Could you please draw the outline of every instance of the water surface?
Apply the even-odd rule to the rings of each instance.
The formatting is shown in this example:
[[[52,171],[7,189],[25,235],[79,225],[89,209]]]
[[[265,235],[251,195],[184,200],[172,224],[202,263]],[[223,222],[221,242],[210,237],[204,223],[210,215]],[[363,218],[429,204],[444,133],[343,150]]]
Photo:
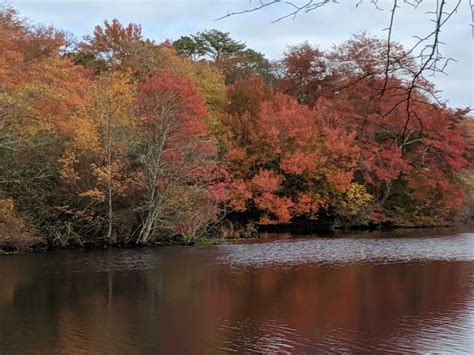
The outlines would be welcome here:
[[[139,353],[149,354],[252,353],[308,353],[323,352],[384,353],[429,352],[474,353],[474,233],[426,230],[385,233],[360,233],[328,238],[314,235],[296,238],[290,235],[263,235],[264,242],[201,247],[168,247],[153,249],[84,251],[66,251],[35,255],[0,256],[0,353],[128,354]]]

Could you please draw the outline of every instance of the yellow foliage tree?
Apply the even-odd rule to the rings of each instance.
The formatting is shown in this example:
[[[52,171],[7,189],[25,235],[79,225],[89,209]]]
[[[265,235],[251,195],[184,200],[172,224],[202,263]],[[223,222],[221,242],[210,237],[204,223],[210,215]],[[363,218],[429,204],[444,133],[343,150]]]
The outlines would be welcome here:
[[[368,210],[370,207],[370,202],[374,200],[374,196],[367,192],[366,186],[356,182],[352,182],[346,191],[337,198],[335,205],[336,207],[338,220],[341,225],[364,225],[368,223],[368,217],[369,215]]]
[[[135,123],[133,112],[133,103],[135,92],[135,87],[130,74],[115,72],[101,75],[90,87],[89,101],[83,111],[77,113],[70,123],[74,133],[72,139],[68,144],[65,155],[60,159],[62,180],[69,185],[77,196],[91,202],[85,206],[100,205],[106,205],[106,211],[107,231],[105,237],[109,241],[113,239],[114,211],[114,197],[124,194],[128,180],[126,171],[127,163],[126,157],[133,135],[133,130]],[[79,215],[83,217],[92,218],[91,214]],[[62,206],[75,213],[69,206]],[[94,213],[95,209],[91,209],[90,213]],[[84,207],[79,210],[84,213]]]

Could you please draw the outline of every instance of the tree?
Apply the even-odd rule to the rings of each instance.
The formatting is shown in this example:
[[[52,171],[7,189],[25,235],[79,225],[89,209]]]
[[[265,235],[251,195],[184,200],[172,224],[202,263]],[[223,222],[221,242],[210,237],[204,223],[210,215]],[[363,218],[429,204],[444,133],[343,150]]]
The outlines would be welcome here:
[[[187,57],[177,55],[173,48],[163,48],[161,52],[164,59],[162,69],[169,70],[184,75],[193,81],[197,85],[205,100],[208,113],[205,120],[210,133],[215,133],[217,137],[221,132],[222,128],[220,123],[218,117],[224,109],[227,102],[226,89],[223,75],[219,69],[211,63],[204,61],[194,61]]]
[[[116,199],[125,194],[130,178],[127,171],[129,163],[127,157],[132,145],[134,135],[135,119],[133,108],[135,93],[135,89],[130,76],[119,72],[101,74],[90,88],[89,101],[84,110],[76,115],[70,124],[73,134],[65,153],[60,160],[62,167],[60,171],[63,181],[71,187],[74,192],[67,208],[75,218],[88,218],[90,225],[92,219],[97,215],[101,224],[102,219],[106,220],[107,227],[104,238],[109,242],[115,239],[114,232],[115,220],[114,216]],[[103,212],[101,206],[105,207]]]
[[[195,84],[185,76],[168,70],[158,72],[139,87],[138,105],[140,112],[139,126],[142,130],[140,161],[143,167],[139,184],[144,190],[143,220],[137,240],[138,243],[146,243],[159,232],[163,235],[167,235],[195,233],[196,229],[201,226],[204,220],[211,218],[215,211],[209,206],[208,189],[212,172],[216,165],[214,161],[215,149],[212,144],[204,140],[206,133],[204,118],[207,113],[204,100]],[[192,210],[202,212],[206,218],[189,217]],[[192,201],[201,201],[197,206]],[[199,222],[197,227],[193,222]]]
[[[62,222],[55,207],[60,195],[57,176],[57,159],[62,155],[62,148],[68,132],[68,124],[75,113],[83,108],[89,83],[80,67],[74,66],[72,62],[61,55],[62,46],[58,32],[50,29],[40,30],[31,27],[23,20],[19,19],[16,11],[8,8],[0,10],[0,41],[5,45],[0,52],[0,192],[7,199],[12,199],[16,214],[24,221],[28,231],[35,235],[43,235],[53,239],[61,228]]]
[[[156,45],[153,41],[143,38],[140,25],[131,23],[126,26],[122,25],[117,19],[113,19],[112,22],[105,20],[103,27],[97,25],[92,36],[88,35],[84,37],[84,41],[79,44],[79,51],[73,57],[76,63],[93,68],[96,72],[111,71],[119,70],[125,72],[131,70],[137,79],[144,80],[156,71],[161,65],[160,47]]]
[[[197,33],[196,35],[184,36],[174,42],[173,45],[177,53],[194,61],[198,61],[208,57],[224,74],[226,84],[229,84],[240,78],[247,78],[250,74],[259,75],[268,82],[272,82],[276,79],[273,65],[267,60],[263,54],[251,49],[247,48],[245,44],[232,39],[229,34],[214,29]]]
[[[252,205],[261,213],[260,223],[290,223],[294,217],[317,219],[320,212],[331,205],[331,200],[335,195],[346,192],[350,185],[358,151],[353,142],[354,135],[328,125],[314,110],[300,104],[290,97],[281,93],[265,92],[265,85],[259,78],[250,78],[250,82],[238,81],[231,90],[236,91],[240,87],[248,90],[248,97],[255,100],[245,100],[246,95],[235,95],[232,91],[228,97],[235,98],[239,101],[231,102],[225,122],[231,132],[228,151],[226,157],[235,182],[234,190],[231,194],[231,206],[242,212]]]
[[[455,223],[465,217],[472,196],[473,136],[468,110],[450,110],[437,95],[435,86],[422,74],[439,68],[432,45],[427,47],[420,65],[415,55],[389,38],[384,40],[360,34],[326,52],[306,43],[290,48],[278,65],[282,73],[275,78],[276,65],[227,34],[214,30],[158,44],[142,37],[140,25],[124,26],[115,20],[100,26],[71,53],[72,36],[52,27],[30,25],[8,6],[0,9],[0,248],[27,248],[38,243],[64,247],[72,243],[125,241],[143,244],[178,236],[187,241],[206,232],[230,209],[232,218],[267,224],[327,222],[339,227],[370,224],[427,225]],[[443,13],[437,13],[437,20],[446,21],[449,14],[443,4]]]
[[[218,66],[223,72],[225,76],[225,80],[226,84],[232,84],[238,79],[246,79],[252,75],[257,75],[263,78],[266,82],[271,83],[276,81],[274,66],[263,54],[251,49],[246,49],[243,51],[235,54],[222,56],[218,64]]]
[[[241,52],[246,48],[245,44],[232,39],[229,34],[213,29],[211,30],[207,30],[203,32],[199,32],[195,35],[182,37],[174,43],[178,52],[181,53],[192,56],[201,56],[208,55],[214,62],[218,62],[224,55],[234,55]]]
[[[331,67],[330,66],[330,61],[325,53],[318,49],[313,47],[307,43],[300,44],[302,45],[290,47],[286,53],[282,61],[284,74],[277,83],[277,88],[284,93],[294,97],[301,103],[312,107],[320,96],[329,94],[333,91],[336,79]]]
[[[181,36],[180,39],[176,40],[173,44],[176,49],[176,52],[181,55],[185,55],[193,60],[196,60],[205,55],[206,55],[206,51],[203,45],[198,41],[191,37],[187,36]]]
[[[436,218],[438,222],[446,223],[456,217],[455,210],[463,206],[463,196],[459,189],[458,172],[470,168],[468,146],[460,124],[465,120],[462,113],[456,113],[444,107],[424,103],[425,97],[412,104],[411,110],[414,120],[407,123],[403,108],[393,109],[400,96],[396,95],[380,98],[377,88],[383,85],[383,77],[353,84],[332,98],[319,100],[315,109],[332,124],[351,132],[356,132],[355,140],[359,148],[361,157],[355,173],[359,183],[364,183],[369,193],[373,195],[377,210],[371,219],[375,222],[388,221],[398,225],[432,224]]]

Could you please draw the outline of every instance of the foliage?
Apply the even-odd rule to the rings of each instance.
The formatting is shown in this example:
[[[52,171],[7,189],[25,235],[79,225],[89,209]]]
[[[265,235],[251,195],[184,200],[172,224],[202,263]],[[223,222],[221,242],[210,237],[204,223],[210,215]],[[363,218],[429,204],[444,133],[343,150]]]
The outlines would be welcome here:
[[[75,62],[92,68],[97,72],[111,71],[118,70],[127,72],[131,70],[137,79],[145,80],[149,76],[159,69],[162,62],[162,57],[160,53],[160,46],[156,45],[153,41],[143,38],[140,25],[131,23],[126,26],[122,25],[116,18],[111,21],[104,21],[103,27],[97,25],[92,36],[87,35],[79,45],[79,51],[73,55]]]
[[[318,98],[324,94],[330,93],[334,79],[334,74],[330,67],[328,59],[323,52],[307,43],[296,46],[290,47],[288,52],[286,52],[282,61],[283,69],[283,74],[276,87],[281,91],[296,98],[302,104],[313,106]]]
[[[200,90],[205,100],[207,108],[207,114],[205,118],[206,124],[209,130],[215,134],[215,138],[221,136],[223,128],[218,116],[224,109],[227,102],[226,89],[222,72],[216,67],[210,63],[203,61],[194,62],[189,57],[178,56],[173,48],[163,48],[162,52],[165,58],[163,68],[184,75],[195,83]]]
[[[246,79],[253,75],[257,75],[267,82],[272,83],[276,81],[274,66],[263,54],[250,49],[247,49],[231,56],[227,55],[222,57],[217,66],[221,69],[225,76],[226,84],[232,84],[238,79]]]
[[[191,37],[185,36],[182,37],[174,43],[179,54],[182,53],[192,57],[195,56],[209,56],[212,60],[217,62],[225,55],[231,55],[240,52],[246,48],[246,45],[231,38],[229,33],[225,33],[215,29],[207,30],[203,32],[199,32]]]
[[[317,219],[320,210],[329,207],[332,197],[346,191],[349,187],[358,151],[353,142],[353,135],[338,129],[327,126],[314,110],[299,104],[292,98],[280,93],[273,93],[259,78],[251,78],[252,84],[241,80],[235,84],[231,91],[251,88],[251,100],[242,100],[245,95],[229,96],[248,106],[248,110],[235,109],[231,102],[226,120],[231,132],[227,156],[230,166],[230,170],[238,180],[236,192],[230,206],[244,211],[249,203],[254,206],[261,212],[260,223],[289,223],[295,216],[311,219]],[[260,98],[261,102],[255,102]]]
[[[89,89],[90,93],[89,101],[83,111],[77,113],[70,123],[72,134],[71,140],[67,143],[65,153],[59,160],[61,178],[71,194],[65,204],[61,206],[61,210],[68,213],[81,224],[90,225],[95,221],[100,224],[95,230],[103,233],[101,226],[106,222],[107,228],[104,238],[109,241],[117,239],[114,229],[115,220],[114,215],[115,200],[126,196],[130,178],[128,156],[130,148],[133,144],[135,121],[134,113],[132,109],[135,91],[130,76],[119,72],[101,75]]]
[[[268,82],[274,82],[276,78],[274,67],[272,63],[261,53],[249,48],[243,43],[232,39],[229,34],[214,29],[201,32],[190,36],[183,36],[173,43],[177,53],[194,61],[201,61],[208,58],[221,70],[224,75],[226,84],[234,83],[238,79],[245,79],[252,75],[258,75]]]
[[[141,207],[143,223],[138,236],[138,243],[146,243],[158,233],[172,236],[176,234],[192,237],[201,229],[216,211],[209,194],[208,189],[216,165],[213,158],[216,152],[211,142],[205,140],[206,130],[204,119],[207,113],[204,99],[195,84],[185,76],[168,70],[159,71],[139,87],[138,106],[140,113],[139,124],[142,130],[139,160],[143,168],[137,182],[144,193],[144,202]]]
[[[417,77],[415,87],[404,75],[393,76],[399,69],[419,71],[416,61],[398,44],[392,42],[390,56],[399,60],[387,63],[387,42],[361,34],[326,52],[306,43],[289,48],[279,63],[270,63],[264,55],[231,38],[229,34],[211,30],[159,44],[143,37],[139,24],[122,25],[118,20],[106,21],[78,44],[70,34],[52,27],[33,25],[22,19],[13,8],[5,6],[0,9],[0,249],[26,249],[43,244],[54,248],[87,243],[154,243],[178,237],[189,243],[212,232],[231,237],[254,236],[256,224],[329,223],[338,227],[391,224],[402,226],[452,224],[463,220],[473,212],[473,125],[467,109],[450,109],[433,94],[435,86],[424,77]]]
[[[7,251],[13,249],[26,250],[33,246],[41,243],[41,239],[33,237],[27,229],[25,221],[16,214],[13,200],[10,198],[6,198],[0,197],[0,253],[3,249]]]

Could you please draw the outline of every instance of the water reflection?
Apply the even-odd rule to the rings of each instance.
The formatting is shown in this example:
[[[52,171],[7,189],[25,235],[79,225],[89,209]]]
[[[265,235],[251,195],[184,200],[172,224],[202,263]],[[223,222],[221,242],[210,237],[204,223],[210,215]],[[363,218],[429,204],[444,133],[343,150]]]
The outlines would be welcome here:
[[[231,245],[212,247],[146,249],[124,251],[62,252],[45,255],[11,256],[0,258],[0,350],[1,354],[24,353],[149,353],[290,352],[411,352],[443,352],[468,353],[474,350],[474,251],[472,234],[459,234],[439,241],[439,237],[401,240],[394,238],[380,239],[311,239],[247,245]],[[291,257],[275,262],[282,250],[287,250]]]

